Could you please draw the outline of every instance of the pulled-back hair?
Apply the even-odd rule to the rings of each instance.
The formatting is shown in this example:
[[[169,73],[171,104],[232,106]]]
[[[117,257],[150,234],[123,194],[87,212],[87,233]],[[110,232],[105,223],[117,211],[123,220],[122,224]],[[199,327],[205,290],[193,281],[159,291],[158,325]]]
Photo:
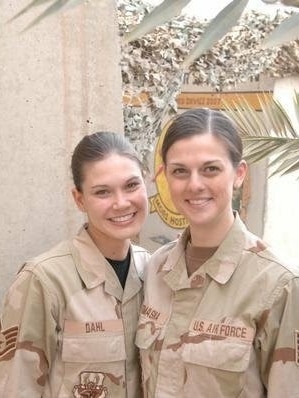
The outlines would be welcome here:
[[[83,169],[85,164],[102,160],[112,154],[115,154],[126,157],[137,163],[141,170],[144,171],[142,163],[138,157],[132,144],[125,138],[123,134],[111,132],[103,131],[84,136],[74,149],[71,162],[71,167],[74,184],[78,191],[81,191],[84,175]]]
[[[243,149],[242,141],[239,135],[235,124],[222,112],[205,108],[187,110],[183,113],[175,116],[167,130],[162,145],[161,152],[163,163],[166,164],[167,153],[170,148],[176,141],[198,135],[209,133],[219,140],[224,144],[228,151],[230,159],[234,167],[236,167],[242,159]]]

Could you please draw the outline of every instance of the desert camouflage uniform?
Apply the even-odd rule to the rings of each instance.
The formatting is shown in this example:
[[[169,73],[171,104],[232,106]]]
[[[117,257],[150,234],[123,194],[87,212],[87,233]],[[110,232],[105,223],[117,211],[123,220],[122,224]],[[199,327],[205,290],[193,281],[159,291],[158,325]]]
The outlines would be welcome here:
[[[26,264],[18,274],[5,299],[4,311],[1,320],[0,345],[0,398],[33,398],[37,397],[50,398],[90,397],[95,398],[139,398],[141,381],[138,363],[138,352],[134,344],[139,311],[142,300],[142,283],[140,279],[142,269],[148,258],[148,253],[142,248],[131,245],[131,262],[124,292],[115,272],[93,243],[86,231],[83,227],[79,234],[71,241],[61,243],[53,249]]]
[[[292,398],[299,397],[299,269],[284,265],[271,253],[259,239],[247,231],[237,214],[230,232],[212,257],[188,278],[186,270],[184,249],[189,238],[188,230],[175,242],[171,242],[157,251],[152,257],[147,268],[147,274],[145,286],[145,298],[142,308],[137,332],[136,341],[141,351],[143,374],[144,396],[148,398]]]

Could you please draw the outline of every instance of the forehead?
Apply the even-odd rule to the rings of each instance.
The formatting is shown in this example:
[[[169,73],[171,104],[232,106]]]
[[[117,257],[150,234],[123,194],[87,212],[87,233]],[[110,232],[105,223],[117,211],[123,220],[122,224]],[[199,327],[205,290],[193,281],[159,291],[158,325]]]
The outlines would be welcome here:
[[[185,137],[176,141],[173,145],[171,145],[167,153],[167,162],[183,159],[191,157],[195,157],[199,159],[209,160],[214,159],[229,159],[229,152],[227,147],[225,143],[220,139],[214,135],[210,133],[205,133],[201,134],[196,134],[189,137]]]
[[[139,165],[135,160],[128,157],[124,155],[115,154],[113,153],[100,160],[85,163],[83,169],[83,176],[85,181],[93,179],[97,179],[99,183],[110,184],[114,181],[119,181],[134,177],[135,176],[142,176],[142,172]]]

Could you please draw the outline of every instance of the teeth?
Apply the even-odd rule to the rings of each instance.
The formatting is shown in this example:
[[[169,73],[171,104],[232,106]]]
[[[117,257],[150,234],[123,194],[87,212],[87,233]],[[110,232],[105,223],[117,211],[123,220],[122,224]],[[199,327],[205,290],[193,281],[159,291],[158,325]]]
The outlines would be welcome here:
[[[134,214],[135,213],[132,213],[124,216],[116,217],[111,218],[112,221],[117,222],[125,222],[133,218]]]
[[[189,200],[189,203],[192,205],[200,205],[205,203],[208,202],[209,199],[199,199],[195,200]]]

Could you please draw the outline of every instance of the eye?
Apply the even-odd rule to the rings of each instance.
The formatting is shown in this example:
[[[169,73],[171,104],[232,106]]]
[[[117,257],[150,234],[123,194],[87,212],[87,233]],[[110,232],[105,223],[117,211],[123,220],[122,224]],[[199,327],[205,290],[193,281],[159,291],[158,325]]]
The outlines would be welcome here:
[[[211,175],[218,174],[216,173],[220,172],[220,168],[218,166],[212,165],[210,166],[206,166],[204,169],[204,173]]]
[[[102,197],[106,197],[110,194],[109,190],[105,189],[100,189],[98,190],[97,190],[93,193],[97,196]]]
[[[187,174],[188,173],[186,169],[182,167],[178,167],[178,168],[173,169],[171,174],[175,175],[176,176],[182,176]]]
[[[128,183],[126,187],[128,191],[133,191],[139,187],[141,183],[138,181],[133,181],[129,183]]]
[[[211,172],[219,170],[220,169],[216,166],[209,166],[208,168],[207,166],[207,171],[211,171]]]

